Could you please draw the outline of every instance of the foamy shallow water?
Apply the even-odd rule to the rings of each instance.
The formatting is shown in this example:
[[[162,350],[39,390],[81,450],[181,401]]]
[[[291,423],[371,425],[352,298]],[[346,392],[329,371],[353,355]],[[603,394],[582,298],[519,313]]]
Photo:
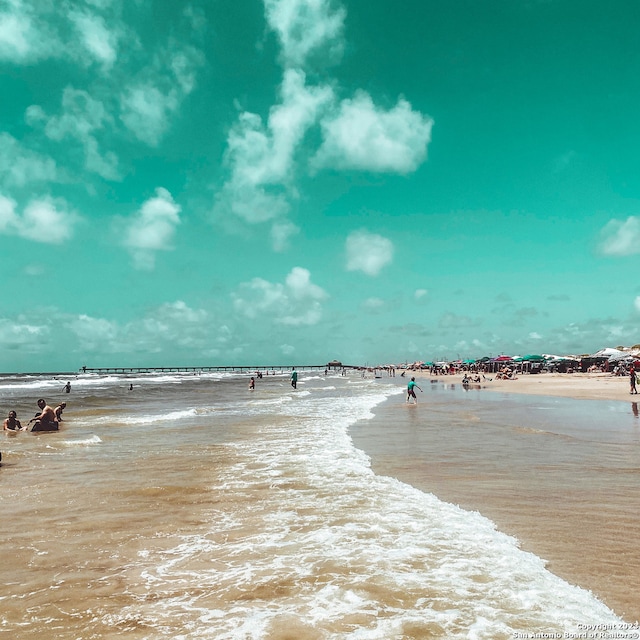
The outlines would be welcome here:
[[[5,539],[29,530],[28,538],[17,537],[4,584],[0,628],[16,637],[35,637],[45,628],[55,629],[57,638],[93,637],[257,639],[270,638],[513,638],[515,631],[577,633],[583,624],[622,622],[588,592],[572,586],[548,572],[540,558],[520,550],[516,540],[499,532],[490,521],[388,477],[374,475],[366,455],[353,446],[348,427],[370,417],[372,408],[401,389],[378,381],[333,376],[324,380],[302,373],[303,388],[293,392],[284,378],[258,381],[256,392],[245,391],[247,377],[226,379],[197,380],[150,381],[144,393],[124,394],[119,379],[98,399],[93,384],[85,399],[73,389],[63,431],[43,437],[23,433],[2,448],[8,465],[0,471],[12,488],[1,496],[5,513],[13,514],[0,528]],[[118,427],[103,422],[100,405],[118,413]],[[158,403],[171,409],[157,412]]]

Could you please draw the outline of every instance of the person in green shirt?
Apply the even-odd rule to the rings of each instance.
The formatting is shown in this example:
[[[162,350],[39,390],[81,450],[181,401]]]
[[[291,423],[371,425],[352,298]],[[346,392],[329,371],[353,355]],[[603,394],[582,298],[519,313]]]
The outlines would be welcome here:
[[[415,381],[415,377],[412,377],[407,386],[407,398],[406,402],[409,403],[412,397],[417,405],[417,399],[414,388],[415,390],[416,386],[422,393],[422,389],[417,385]]]
[[[291,386],[295,389],[297,388],[297,384],[298,374],[294,367],[294,369],[291,374]]]

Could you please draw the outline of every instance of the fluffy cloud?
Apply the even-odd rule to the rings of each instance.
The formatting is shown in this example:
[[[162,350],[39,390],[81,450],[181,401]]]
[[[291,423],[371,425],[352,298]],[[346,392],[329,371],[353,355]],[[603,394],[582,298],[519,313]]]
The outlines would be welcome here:
[[[116,324],[105,319],[91,317],[85,314],[82,314],[69,320],[68,326],[76,337],[79,345],[84,350],[93,350],[106,347],[112,349],[117,342],[118,334],[118,328]]]
[[[600,249],[605,255],[624,256],[640,253],[640,218],[634,216],[630,216],[624,221],[614,219],[609,221],[602,231],[603,240],[600,245]]]
[[[392,242],[388,239],[376,234],[371,233],[365,230],[361,230],[350,233],[346,241],[346,255],[347,259],[346,268],[349,271],[359,270],[370,276],[374,276],[378,275],[381,269],[392,262],[394,248]]]
[[[120,96],[120,117],[123,123],[136,138],[150,146],[157,146],[169,127],[171,118],[177,113],[184,100],[193,90],[196,84],[196,72],[204,63],[204,56],[198,49],[171,40],[167,46],[158,52],[149,66],[142,69],[130,83],[125,87]]]
[[[277,34],[281,47],[281,57],[286,66],[304,67],[308,59],[314,54],[322,54],[325,60],[337,58],[343,51],[343,41],[342,37],[346,12],[341,8],[335,10],[331,9],[329,0],[264,0],[266,18],[270,28]]]
[[[53,159],[42,155],[27,148],[9,134],[0,132],[0,184],[5,187],[16,187],[20,188],[30,184],[41,182],[49,182],[57,180],[58,175],[56,163]]]
[[[9,0],[6,4],[4,10],[0,12],[0,60],[22,63],[31,63],[44,58],[64,55],[64,48],[59,38],[51,28],[48,21],[48,17],[53,11],[52,3],[47,0],[42,0],[37,11],[31,3],[24,0]]]
[[[108,69],[112,67],[116,59],[118,42],[119,35],[117,31],[110,30],[107,26],[103,17],[86,11],[72,11],[69,17],[81,36],[84,47],[90,55]]]
[[[63,200],[55,200],[49,197],[31,200],[26,206],[20,216],[17,210],[17,202],[0,194],[0,233],[14,235],[37,242],[49,244],[60,244],[72,237],[74,227],[79,219],[77,215],[67,209],[66,204]]]
[[[207,312],[201,309],[193,309],[183,301],[179,300],[174,302],[164,303],[149,311],[147,315],[122,324],[105,318],[93,317],[85,314],[74,316],[51,310],[50,317],[58,316],[58,324],[66,327],[74,337],[73,343],[82,353],[117,354],[163,354],[167,346],[178,347],[199,355],[206,354],[215,340],[214,335],[216,331]]]
[[[0,12],[0,59],[19,64],[31,64],[48,58],[70,60],[84,67],[95,61],[101,64],[105,70],[109,70],[116,60],[118,43],[126,34],[131,38],[120,17],[119,3],[103,3],[91,2],[92,7],[73,1],[63,3],[53,0],[7,0],[5,9]],[[69,38],[71,29],[80,38]]]
[[[294,155],[308,129],[316,120],[319,109],[334,97],[330,87],[306,87],[305,76],[301,71],[290,70],[285,73],[281,89],[281,102],[272,107],[266,127],[258,115],[243,112],[229,134],[226,159],[231,168],[231,176],[218,196],[215,211],[218,215],[234,215],[250,223],[257,223],[280,218],[288,213],[290,194],[286,187],[292,178]]]
[[[170,116],[177,111],[179,104],[179,98],[176,90],[169,90],[166,94],[150,83],[129,86],[121,97],[121,118],[126,127],[141,141],[151,146],[156,146],[168,128]]]
[[[289,239],[295,234],[299,233],[299,227],[287,221],[276,222],[272,225],[271,236],[272,244],[274,251],[281,252],[287,248],[289,244]]]
[[[417,301],[424,301],[426,298],[428,294],[428,290],[424,289],[417,289],[414,293],[414,299]]]
[[[311,165],[316,168],[329,167],[405,174],[415,170],[426,157],[427,146],[431,138],[432,120],[413,110],[406,100],[400,99],[395,107],[388,111],[375,106],[370,96],[362,91],[358,91],[354,98],[342,101],[338,113],[321,121],[324,140]]]
[[[85,168],[109,180],[119,180],[118,163],[116,155],[111,151],[101,154],[96,136],[113,122],[111,117],[102,102],[93,98],[90,94],[82,90],[77,90],[71,87],[66,87],[63,93],[61,114],[57,116],[48,116],[39,105],[31,105],[26,112],[26,121],[33,126],[43,126],[46,135],[50,140],[61,141],[70,138],[80,143],[84,150],[85,162]]]
[[[242,315],[251,319],[260,318],[271,319],[276,323],[290,326],[311,325],[317,324],[321,320],[322,310],[321,302],[329,296],[321,287],[312,283],[309,270],[296,266],[287,276],[284,284],[278,283],[272,283],[260,278],[255,278],[249,282],[241,285],[238,293],[233,294],[233,301],[235,309]]]
[[[166,189],[158,188],[155,196],[146,201],[128,223],[124,239],[124,243],[132,253],[136,267],[142,269],[153,269],[155,262],[155,252],[162,250],[170,250],[176,227],[180,224],[179,214],[182,208],[175,203],[171,195]]]

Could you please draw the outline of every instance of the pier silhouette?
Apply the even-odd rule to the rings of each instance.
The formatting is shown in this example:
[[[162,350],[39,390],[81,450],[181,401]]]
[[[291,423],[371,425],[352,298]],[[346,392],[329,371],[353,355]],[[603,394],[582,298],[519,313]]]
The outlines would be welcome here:
[[[358,369],[362,367],[351,365],[344,365],[336,361],[320,365],[257,365],[253,366],[241,365],[233,366],[229,365],[223,366],[198,366],[154,367],[91,367],[83,366],[78,371],[82,373],[94,373],[101,374],[118,373],[122,374],[131,373],[160,373],[183,372],[191,373],[204,372],[224,372],[237,373],[275,371],[281,372],[290,371],[295,368],[300,371],[318,371],[328,369]]]

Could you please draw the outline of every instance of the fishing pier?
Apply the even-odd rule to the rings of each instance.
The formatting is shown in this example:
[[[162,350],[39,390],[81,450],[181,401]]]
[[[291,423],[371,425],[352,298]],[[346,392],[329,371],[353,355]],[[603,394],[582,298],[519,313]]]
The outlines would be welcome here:
[[[176,367],[88,367],[84,366],[79,369],[79,373],[112,374],[172,373],[179,372],[191,373],[210,372],[246,373],[251,372],[288,372],[295,368],[300,371],[319,371],[341,369],[357,369],[361,368],[353,365],[344,365],[336,360],[332,362],[320,365],[271,365],[267,366],[263,365],[248,366],[244,365],[232,366],[198,366]]]

